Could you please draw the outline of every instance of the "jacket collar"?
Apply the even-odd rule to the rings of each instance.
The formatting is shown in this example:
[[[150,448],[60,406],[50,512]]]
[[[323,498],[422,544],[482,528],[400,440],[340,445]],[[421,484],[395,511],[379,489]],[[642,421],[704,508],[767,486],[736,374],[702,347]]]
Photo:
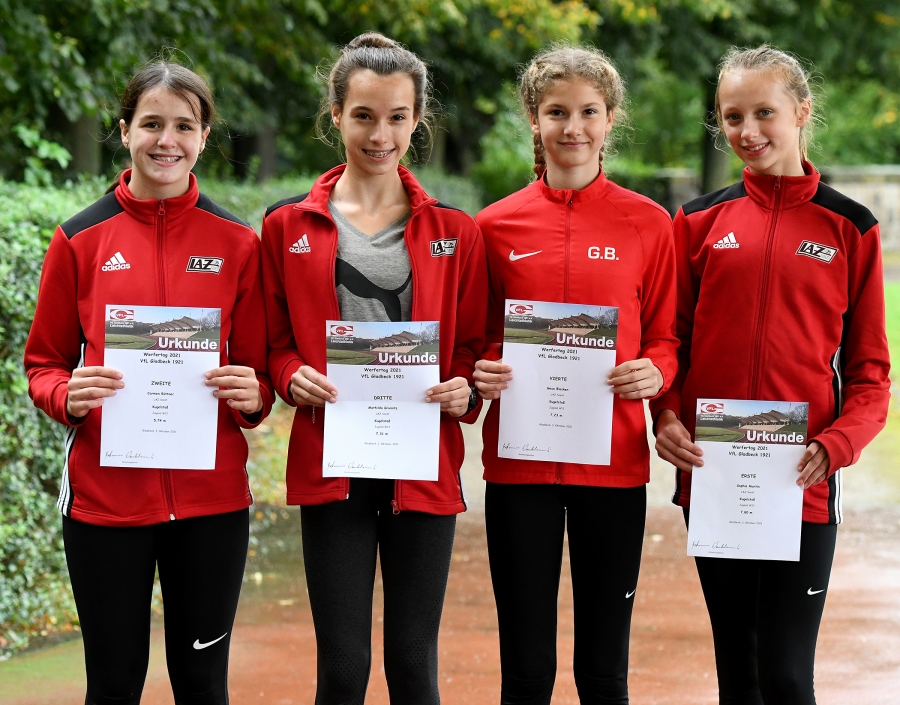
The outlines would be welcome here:
[[[549,186],[546,181],[546,170],[536,183],[539,190],[544,197],[551,201],[561,203],[570,203],[577,204],[593,200],[601,196],[607,187],[608,181],[602,169],[593,182],[583,189],[554,189]]]
[[[803,161],[804,176],[774,176],[755,174],[746,166],[743,172],[743,180],[747,194],[755,202],[766,209],[773,209],[780,190],[780,208],[787,209],[801,205],[811,200],[816,193],[820,180],[820,175],[809,161]]]
[[[179,217],[194,207],[199,199],[199,193],[196,176],[192,173],[189,174],[189,187],[186,193],[180,196],[163,200],[153,199],[136,199],[127,186],[133,170],[129,169],[122,173],[115,191],[116,198],[126,212],[140,222],[151,224],[155,222],[162,205],[164,204],[166,219],[170,221]]]
[[[300,210],[307,210],[319,213],[331,219],[328,204],[331,191],[346,168],[346,164],[342,164],[322,174],[313,185],[307,198],[296,204],[294,208]],[[411,210],[413,214],[422,207],[439,203],[436,199],[428,195],[409,169],[401,165],[398,168],[401,181],[410,199]]]

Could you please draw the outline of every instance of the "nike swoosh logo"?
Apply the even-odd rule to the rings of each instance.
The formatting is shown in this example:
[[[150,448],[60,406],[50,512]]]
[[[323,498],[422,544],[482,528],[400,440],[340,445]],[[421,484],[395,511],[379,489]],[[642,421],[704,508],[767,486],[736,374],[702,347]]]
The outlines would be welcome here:
[[[626,594],[625,598],[628,599],[631,597],[635,594],[636,590],[632,590],[631,592],[626,593]]]
[[[820,590],[813,591],[811,587],[810,587],[807,594],[811,596],[814,595],[824,592],[824,589]]]
[[[227,632],[220,637],[214,640],[204,644],[200,643],[199,639],[195,640],[192,647],[196,650],[201,650],[206,648],[214,644],[223,639],[227,636]]]
[[[543,250],[519,255],[515,254],[514,250],[511,250],[509,257],[510,261],[516,261],[520,259],[532,256],[541,253]]]

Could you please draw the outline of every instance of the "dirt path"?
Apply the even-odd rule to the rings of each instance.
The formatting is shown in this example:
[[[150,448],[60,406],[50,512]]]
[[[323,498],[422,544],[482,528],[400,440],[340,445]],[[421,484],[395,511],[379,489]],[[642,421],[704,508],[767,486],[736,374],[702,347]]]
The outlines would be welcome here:
[[[852,513],[839,533],[838,553],[821,635],[817,672],[817,690],[820,705],[884,705],[900,702],[900,556],[896,548],[900,533],[900,509],[883,509]],[[678,510],[654,506],[650,511],[632,635],[630,683],[633,703],[660,705],[716,703],[715,672],[709,626],[692,562],[684,556],[685,534]],[[270,551],[253,559],[234,634],[230,672],[233,703],[310,704],[315,692],[315,643],[301,570],[290,558],[296,548],[296,515],[263,539]],[[474,513],[460,520],[440,641],[443,702],[450,705],[497,702],[499,686],[496,625],[481,515]],[[78,642],[0,664],[0,703],[10,705],[79,705],[84,701]],[[572,631],[571,587],[567,562],[563,569],[560,603],[559,654],[560,669],[553,705],[578,703],[571,673]],[[146,705],[172,705],[165,671],[161,629],[154,629],[152,663],[143,701]],[[380,652],[380,586],[376,591],[373,673],[367,704],[388,705]],[[11,666],[43,675],[29,681],[12,678]]]

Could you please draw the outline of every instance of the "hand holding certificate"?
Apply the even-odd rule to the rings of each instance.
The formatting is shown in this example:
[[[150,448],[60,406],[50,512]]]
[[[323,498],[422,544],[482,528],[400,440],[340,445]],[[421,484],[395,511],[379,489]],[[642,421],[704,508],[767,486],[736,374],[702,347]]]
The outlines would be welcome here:
[[[106,332],[104,365],[122,373],[125,387],[104,401],[101,430],[101,452],[100,465],[104,466],[206,470],[215,468],[218,410],[218,400],[207,386],[205,373],[220,366],[220,309],[202,309],[116,305],[106,307]]]
[[[513,377],[503,393],[500,413],[498,453],[499,457],[604,465],[610,464],[614,394],[607,382],[607,375],[615,367],[618,308],[609,307],[514,300],[506,300],[503,359],[513,369]]]
[[[807,437],[808,404],[795,402],[720,400],[698,400],[695,441],[703,450],[704,466],[693,468],[691,486],[691,505],[687,555],[734,558],[799,561],[803,497],[803,488],[797,485],[797,466],[806,449]]]
[[[437,322],[356,322],[326,321],[327,382],[340,392],[334,396],[335,403],[327,405],[324,430],[323,477],[361,477],[434,481],[438,480],[440,424],[440,404],[426,402],[426,391],[439,383],[439,330]]]

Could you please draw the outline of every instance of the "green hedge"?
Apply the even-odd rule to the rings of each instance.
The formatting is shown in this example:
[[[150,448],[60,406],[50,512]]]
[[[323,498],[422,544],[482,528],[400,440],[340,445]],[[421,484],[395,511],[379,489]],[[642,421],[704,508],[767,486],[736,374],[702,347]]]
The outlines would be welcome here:
[[[55,505],[63,461],[63,428],[34,408],[27,394],[27,382],[22,365],[24,345],[31,325],[43,256],[55,227],[100,197],[109,183],[104,180],[89,180],[56,188],[42,188],[0,181],[0,659],[27,645],[30,637],[75,623],[76,618],[66,576],[59,515]],[[314,178],[300,177],[250,185],[202,180],[201,189],[219,204],[251,223],[259,231],[265,207],[281,199],[308,191]],[[473,213],[481,206],[477,189],[464,180],[427,169],[418,174],[431,194]],[[271,473],[283,473],[283,460],[271,464]]]

